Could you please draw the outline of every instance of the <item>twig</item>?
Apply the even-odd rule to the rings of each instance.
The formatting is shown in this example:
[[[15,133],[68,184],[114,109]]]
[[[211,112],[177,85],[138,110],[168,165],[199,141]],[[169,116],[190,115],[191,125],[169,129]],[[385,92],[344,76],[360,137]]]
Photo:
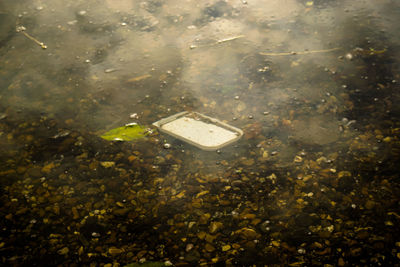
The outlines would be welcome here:
[[[216,44],[224,43],[225,42],[232,41],[237,39],[242,38],[245,36],[243,35],[238,35],[240,36],[236,36],[227,38],[221,39],[216,42]]]
[[[16,28],[16,32],[20,32],[24,35],[29,39],[33,41],[40,46],[41,46],[42,49],[46,49],[48,47],[42,42],[41,42],[32,36],[30,35],[26,32],[25,33],[26,28],[23,26],[17,26]]]
[[[215,41],[217,42],[206,44],[199,46],[192,44],[190,47],[190,49],[194,49],[200,47],[208,47],[217,45],[223,43],[235,40],[241,38],[245,37],[245,35],[237,35],[239,36],[235,36],[222,39]]]
[[[297,55],[302,55],[318,53],[323,53],[330,52],[341,49],[339,48],[331,48],[333,49],[318,50],[304,51],[296,52],[292,52],[274,53],[261,52],[258,54],[265,56],[280,56]]]

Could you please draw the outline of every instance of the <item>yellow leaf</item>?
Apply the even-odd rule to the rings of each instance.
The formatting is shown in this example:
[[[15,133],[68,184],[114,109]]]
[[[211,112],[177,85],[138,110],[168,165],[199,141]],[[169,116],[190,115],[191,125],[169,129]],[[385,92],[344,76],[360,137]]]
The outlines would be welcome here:
[[[184,190],[175,196],[177,197],[175,198],[179,198],[179,199],[184,197],[185,195],[186,190]]]
[[[209,193],[209,191],[207,190],[200,192],[196,195],[196,198],[198,198],[204,195]]]

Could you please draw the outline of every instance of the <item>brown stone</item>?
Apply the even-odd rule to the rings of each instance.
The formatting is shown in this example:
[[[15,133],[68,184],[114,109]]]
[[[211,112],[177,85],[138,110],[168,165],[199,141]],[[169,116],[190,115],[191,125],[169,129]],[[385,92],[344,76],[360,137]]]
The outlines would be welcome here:
[[[208,252],[213,252],[215,249],[216,248],[212,245],[208,243],[205,245],[205,250]]]
[[[236,231],[235,233],[240,235],[242,238],[247,239],[256,239],[258,235],[258,233],[254,230],[250,228],[245,227],[241,229]]]

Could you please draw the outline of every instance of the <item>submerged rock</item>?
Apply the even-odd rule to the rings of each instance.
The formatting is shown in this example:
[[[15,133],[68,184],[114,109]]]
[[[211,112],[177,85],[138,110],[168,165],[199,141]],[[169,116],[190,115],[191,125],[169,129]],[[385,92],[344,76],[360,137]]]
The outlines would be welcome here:
[[[334,142],[338,140],[340,136],[340,132],[338,129],[338,123],[331,118],[322,116],[316,117],[303,117],[293,121],[292,125],[291,138],[296,141],[307,144],[312,145],[325,145]]]

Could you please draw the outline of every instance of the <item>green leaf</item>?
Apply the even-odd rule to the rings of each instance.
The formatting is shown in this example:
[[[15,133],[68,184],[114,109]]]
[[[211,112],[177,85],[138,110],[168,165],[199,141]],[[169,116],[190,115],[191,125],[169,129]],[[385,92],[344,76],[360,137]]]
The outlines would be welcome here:
[[[139,139],[144,137],[147,135],[145,127],[139,125],[134,123],[131,123],[121,127],[115,128],[109,131],[102,135],[101,136],[103,139],[111,141],[130,141]]]

